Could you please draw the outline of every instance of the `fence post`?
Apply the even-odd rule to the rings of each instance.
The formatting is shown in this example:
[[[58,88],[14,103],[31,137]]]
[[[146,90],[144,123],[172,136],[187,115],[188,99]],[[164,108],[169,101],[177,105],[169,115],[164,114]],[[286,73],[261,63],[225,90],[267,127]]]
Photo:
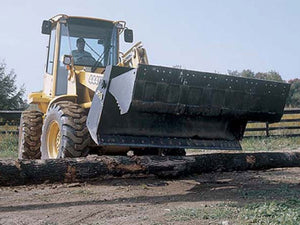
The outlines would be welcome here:
[[[266,136],[269,137],[269,122],[266,122]]]

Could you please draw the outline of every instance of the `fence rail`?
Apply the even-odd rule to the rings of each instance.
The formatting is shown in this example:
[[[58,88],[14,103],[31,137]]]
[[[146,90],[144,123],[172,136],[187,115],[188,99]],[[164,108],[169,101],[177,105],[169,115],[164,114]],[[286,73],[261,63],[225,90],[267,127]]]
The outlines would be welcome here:
[[[246,128],[244,137],[273,136],[300,136],[300,109],[285,109],[283,117],[280,122],[271,124],[252,121],[249,121]],[[0,134],[18,134],[18,127],[20,122],[20,118],[22,111],[0,111]]]
[[[22,111],[8,111],[0,110],[0,134],[18,134],[18,127],[20,123],[20,119]],[[15,130],[12,130],[13,129]]]
[[[250,137],[265,136],[269,137],[270,136],[300,136],[300,109],[286,109],[285,111],[284,109],[284,114],[280,122],[271,124],[269,123],[264,123],[252,121],[249,121],[246,128],[245,132],[246,132],[244,137]],[[256,132],[260,132],[259,134]],[[276,132],[271,132],[274,131]]]

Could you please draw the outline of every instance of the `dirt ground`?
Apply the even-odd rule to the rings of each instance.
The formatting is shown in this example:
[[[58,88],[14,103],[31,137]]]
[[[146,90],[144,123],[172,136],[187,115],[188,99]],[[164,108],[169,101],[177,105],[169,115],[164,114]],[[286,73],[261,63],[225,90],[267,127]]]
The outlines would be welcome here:
[[[178,217],[179,209],[190,209],[205,210],[209,208],[216,211],[220,205],[231,204],[241,205],[253,202],[271,200],[280,200],[286,198],[286,195],[292,191],[300,192],[300,168],[287,168],[283,169],[273,169],[265,171],[229,172],[194,175],[174,180],[163,180],[155,177],[147,178],[123,178],[93,181],[87,183],[65,184],[47,184],[13,187],[0,187],[0,224],[94,224],[122,224],[126,225],[137,224],[149,224],[153,225],[164,224],[237,224],[234,214],[231,219],[223,221],[221,217],[212,218],[198,217],[192,214],[183,217]]]

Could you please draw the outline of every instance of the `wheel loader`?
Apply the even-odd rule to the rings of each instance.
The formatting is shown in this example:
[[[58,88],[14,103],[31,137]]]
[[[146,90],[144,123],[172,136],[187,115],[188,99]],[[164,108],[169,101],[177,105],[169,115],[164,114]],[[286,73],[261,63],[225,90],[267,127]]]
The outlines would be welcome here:
[[[289,89],[289,84],[277,82],[246,78],[153,65],[149,65],[146,51],[140,42],[123,54],[118,48],[124,34],[124,42],[133,43],[133,31],[127,28],[125,22],[63,15],[58,15],[42,23],[42,33],[49,36],[45,73],[43,79],[43,91],[29,94],[29,103],[38,105],[39,111],[26,111],[22,113],[19,136],[19,158],[32,159],[40,158],[45,159],[71,157],[83,157],[92,152],[99,154],[126,154],[129,150],[138,155],[148,154],[175,155],[184,154],[184,149],[210,149],[237,150],[241,149],[239,141],[243,136],[247,121],[278,122],[281,118]]]

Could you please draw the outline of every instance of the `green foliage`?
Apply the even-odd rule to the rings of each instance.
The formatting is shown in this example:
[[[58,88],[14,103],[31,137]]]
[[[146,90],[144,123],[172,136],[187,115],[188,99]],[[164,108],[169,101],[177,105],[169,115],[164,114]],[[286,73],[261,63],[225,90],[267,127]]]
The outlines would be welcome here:
[[[3,62],[1,63],[0,64],[0,110],[9,110],[24,109],[27,105],[25,101],[24,102],[23,97],[25,90],[22,86],[19,90],[16,85],[16,75],[12,69],[10,72],[7,72],[7,68],[5,63]]]
[[[234,212],[233,208],[223,207],[211,208],[213,207],[208,207],[204,208],[179,208],[172,210],[170,210],[172,211],[166,215],[169,217],[171,217],[170,221],[188,221],[197,219],[206,220],[220,220],[229,218],[233,216]]]
[[[263,72],[254,73],[254,72],[249,69],[248,69],[240,72],[236,70],[230,71],[232,70],[228,70],[228,74],[234,76],[236,76],[248,78],[253,78],[266,80],[270,80],[275,81],[284,82],[279,73],[275,71]]]
[[[262,203],[258,203],[247,205],[243,211],[242,215],[239,216],[245,220],[247,224],[273,224],[298,225],[300,220],[300,200],[296,199],[291,199],[282,202],[274,201]]]
[[[228,74],[234,76],[236,76],[248,78],[255,78],[255,73],[252,71],[248,69],[246,70],[242,70],[244,71],[240,72],[236,70],[233,71],[229,70],[228,69]]]
[[[242,144],[243,151],[273,151],[286,149],[291,150],[295,150],[299,148],[300,142],[300,138],[298,137],[286,137],[282,136],[284,137],[260,137],[258,138],[254,137],[244,138],[241,142],[241,146]]]
[[[0,134],[0,158],[17,158],[18,150],[18,136],[13,134]]]
[[[268,80],[283,82],[282,78],[281,78],[280,74],[275,71],[270,71],[265,73],[259,72],[255,74],[255,78],[259,79]]]
[[[287,184],[283,183],[283,184],[274,185],[264,189],[259,188],[257,189],[243,189],[239,190],[239,192],[245,200],[254,200],[258,201],[259,200],[263,200],[265,201],[269,199],[277,198],[292,199],[292,198],[299,199],[300,195],[300,190],[298,189],[296,184]]]
[[[289,95],[287,99],[287,105],[292,106],[290,107],[295,107],[299,108],[300,106],[300,79],[296,78],[297,79],[290,80],[287,82],[291,84]]]
[[[298,198],[288,199],[289,200],[280,201],[276,200],[272,201],[246,204],[245,205],[231,204],[219,204],[213,205],[213,204],[208,207],[196,208],[180,208],[171,210],[171,212],[166,214],[170,222],[177,221],[183,222],[195,220],[196,221],[201,221],[205,224],[220,224],[224,221],[228,221],[227,224],[253,224],[268,225],[266,224],[279,225],[283,224],[288,225],[298,225],[300,220],[300,201]]]

